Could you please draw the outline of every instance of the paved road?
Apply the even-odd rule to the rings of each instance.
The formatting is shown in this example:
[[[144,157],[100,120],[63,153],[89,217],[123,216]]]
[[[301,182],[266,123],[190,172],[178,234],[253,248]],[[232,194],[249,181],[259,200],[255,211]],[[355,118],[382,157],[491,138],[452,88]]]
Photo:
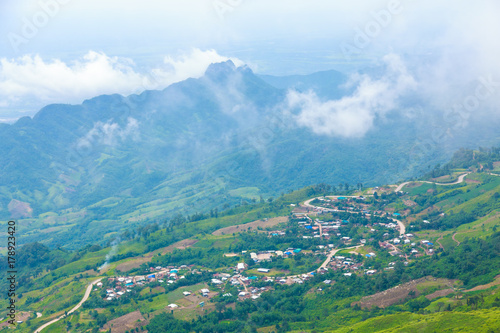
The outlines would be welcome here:
[[[446,186],[458,184],[463,182],[465,177],[470,174],[470,173],[471,172],[460,175],[457,180],[457,181],[450,183],[439,183],[427,181],[417,181],[405,182],[399,185],[395,190],[395,192],[398,192],[402,190],[402,188],[410,183],[415,182],[427,183],[434,184],[442,186]]]
[[[400,232],[400,235],[404,235],[406,232],[406,228],[404,224],[400,221],[396,219],[392,218],[391,219],[398,224]],[[316,199],[315,197],[304,202],[303,205],[304,206],[311,208],[318,208],[315,206],[310,204],[310,202]],[[360,212],[349,211],[343,210],[336,210],[336,212],[337,212],[358,213]],[[337,196],[328,196],[328,198],[337,198]],[[321,227],[322,226],[318,223],[314,223],[317,225]],[[353,198],[359,197],[357,196],[349,196]],[[310,217],[306,215],[307,218],[312,221]],[[320,228],[320,232],[322,235],[322,231]]]
[[[392,220],[396,222],[398,224],[400,232],[400,235],[405,235],[406,233],[406,228],[404,224],[400,221],[396,219],[392,218]]]
[[[364,246],[363,244],[361,245],[359,245],[345,248],[333,249],[327,257],[323,264],[317,269],[318,273],[321,269],[326,267],[331,260],[334,255],[339,251],[347,249],[355,249]]]
[[[88,299],[92,290],[93,286],[97,283],[103,279],[99,278],[91,283],[87,288],[83,298],[82,299],[78,304],[67,313],[68,315],[74,312],[79,309],[84,302]],[[56,322],[66,317],[64,316],[66,315],[61,315],[61,316],[43,325],[36,330],[35,333],[40,333],[43,329]]]

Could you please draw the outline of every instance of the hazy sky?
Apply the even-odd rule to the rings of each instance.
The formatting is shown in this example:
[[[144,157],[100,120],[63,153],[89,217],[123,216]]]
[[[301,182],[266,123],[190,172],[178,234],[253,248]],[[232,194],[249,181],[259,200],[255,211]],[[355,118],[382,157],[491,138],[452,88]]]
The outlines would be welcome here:
[[[400,56],[416,80],[435,84],[422,86],[432,95],[446,94],[453,89],[450,85],[466,85],[477,80],[482,75],[491,75],[500,81],[500,40],[497,35],[500,30],[500,2],[493,0],[476,1],[398,0],[357,0],[345,1],[323,0],[151,0],[3,0],[0,4],[0,119],[6,121],[32,114],[45,104],[57,102],[80,103],[83,99],[104,93],[128,94],[151,88],[160,88],[191,76],[200,76],[209,63],[230,58],[239,63],[247,63],[255,72],[270,74],[303,74],[325,69],[336,69],[346,72],[380,61],[389,54]]]

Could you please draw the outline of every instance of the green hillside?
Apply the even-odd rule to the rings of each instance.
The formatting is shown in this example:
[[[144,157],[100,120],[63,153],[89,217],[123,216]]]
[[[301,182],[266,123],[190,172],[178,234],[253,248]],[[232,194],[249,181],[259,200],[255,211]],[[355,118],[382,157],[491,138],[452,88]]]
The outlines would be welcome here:
[[[28,332],[71,309],[81,299],[88,284],[101,277],[102,286],[94,286],[91,296],[78,311],[48,327],[43,332],[130,332],[145,329],[151,332],[405,332],[464,331],[497,332],[500,300],[500,200],[500,177],[484,168],[473,170],[458,183],[449,185],[435,185],[435,175],[422,181],[414,181],[403,185],[400,192],[395,192],[396,186],[350,189],[322,184],[285,194],[273,200],[255,200],[223,211],[213,210],[205,214],[183,215],[120,233],[118,241],[105,247],[88,245],[77,251],[50,248],[37,243],[22,247],[18,254],[24,258],[19,268],[19,315],[24,318],[17,331]],[[451,170],[456,179],[467,170]],[[241,195],[251,195],[255,189],[241,189]],[[395,222],[394,217],[406,228],[405,235]],[[245,263],[244,271],[235,271],[238,263]],[[466,168],[472,168],[483,161],[477,160]],[[4,309],[7,304],[3,299],[0,304]],[[203,296],[202,289],[210,292]]]

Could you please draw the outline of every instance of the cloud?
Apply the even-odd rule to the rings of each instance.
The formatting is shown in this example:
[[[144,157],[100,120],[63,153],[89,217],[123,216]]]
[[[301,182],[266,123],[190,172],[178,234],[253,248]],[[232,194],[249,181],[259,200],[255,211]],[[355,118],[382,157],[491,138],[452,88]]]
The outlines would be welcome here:
[[[220,55],[215,50],[206,50],[192,49],[191,52],[175,57],[169,56],[165,57],[163,63],[149,70],[139,70],[133,61],[127,58],[111,57],[103,53],[91,51],[81,58],[72,62],[67,62],[57,59],[47,61],[38,56],[25,56],[11,60],[4,58],[0,58],[0,118],[12,118],[11,112],[7,114],[7,110],[18,109],[28,111],[32,114],[40,108],[50,103],[79,103],[86,99],[94,97],[98,95],[118,93],[124,95],[141,92],[148,89],[161,89],[171,84],[192,77],[201,77],[209,64],[230,59]],[[243,64],[239,59],[231,58],[237,64]]]
[[[367,75],[354,74],[348,84],[356,87],[354,92],[350,95],[337,100],[321,101],[313,91],[302,93],[291,90],[287,95],[285,112],[291,116],[299,126],[308,128],[317,134],[344,137],[361,137],[371,129],[377,116],[383,116],[389,111],[398,107],[398,101],[404,94],[416,87],[417,83],[409,73],[398,55],[390,54],[383,58],[386,65],[386,72],[382,78],[374,79]]]
[[[131,117],[127,119],[127,123],[123,128],[117,123],[110,120],[106,123],[100,122],[96,122],[91,130],[83,137],[77,141],[77,147],[79,150],[88,149],[96,145],[101,145],[114,146],[127,139],[138,140],[139,138],[139,124],[137,120]]]
[[[144,85],[150,89],[156,89],[168,86],[166,85],[184,80],[190,77],[198,77],[202,76],[210,64],[215,63],[223,62],[231,59],[236,66],[241,66],[245,64],[242,61],[236,58],[230,58],[219,55],[215,50],[202,51],[198,49],[193,49],[190,54],[184,54],[176,58],[169,56],[165,56],[163,66],[154,69],[147,75],[143,81]]]

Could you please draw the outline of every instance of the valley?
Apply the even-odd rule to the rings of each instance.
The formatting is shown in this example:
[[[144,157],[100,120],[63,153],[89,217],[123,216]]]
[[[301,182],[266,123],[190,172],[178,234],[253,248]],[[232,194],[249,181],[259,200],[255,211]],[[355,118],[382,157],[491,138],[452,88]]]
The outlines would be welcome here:
[[[489,319],[499,314],[494,305],[499,294],[498,285],[494,282],[500,271],[497,243],[498,238],[500,177],[473,168],[467,172],[456,171],[456,178],[445,184],[432,180],[420,180],[335,193],[323,184],[288,193],[270,202],[260,202],[219,212],[217,217],[190,222],[188,218],[176,225],[166,224],[151,228],[149,232],[117,244],[113,255],[109,256],[111,248],[100,248],[82,253],[78,259],[53,270],[40,271],[27,289],[23,290],[22,307],[33,315],[17,328],[21,332],[42,328],[48,332],[70,331],[83,332],[106,330],[125,332],[141,328],[150,332],[171,331],[188,332],[209,327],[227,332],[241,332],[252,326],[259,332],[322,332],[345,331],[346,326],[361,331],[377,320],[386,320],[382,328],[395,333],[424,319],[430,332],[445,322],[453,327],[450,320],[461,313],[471,316],[467,322],[459,321],[461,329],[473,326],[479,317],[490,330],[498,326]],[[403,327],[399,319],[409,314],[413,315]],[[70,311],[78,301],[82,303],[78,310]],[[68,287],[75,292],[74,297],[68,298]]]

